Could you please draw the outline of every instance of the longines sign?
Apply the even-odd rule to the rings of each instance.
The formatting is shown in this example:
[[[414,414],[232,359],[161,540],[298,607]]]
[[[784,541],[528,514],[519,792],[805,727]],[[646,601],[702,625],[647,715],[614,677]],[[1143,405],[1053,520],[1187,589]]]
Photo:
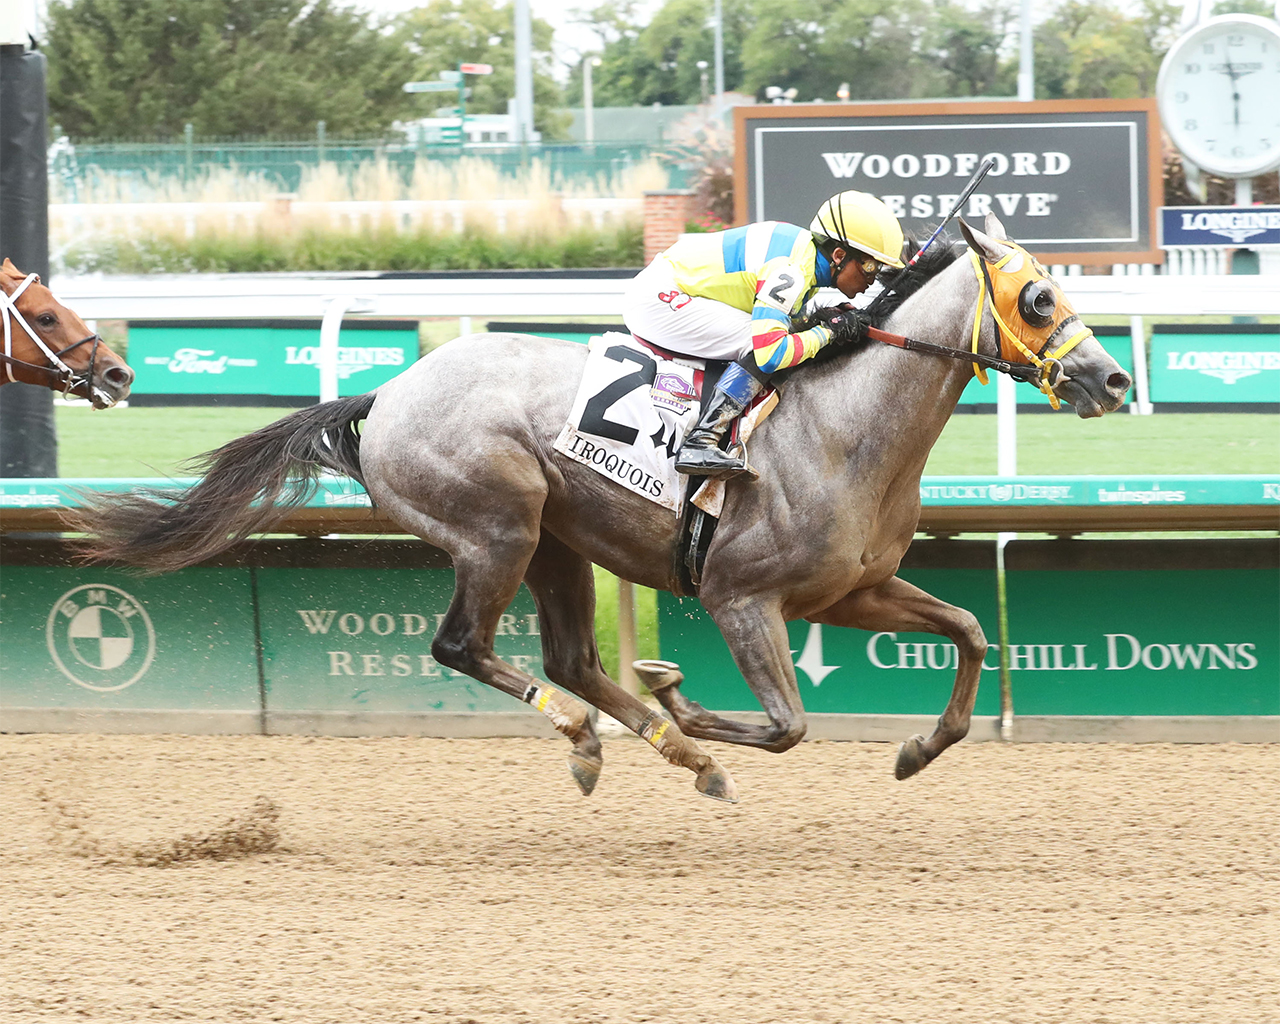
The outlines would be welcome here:
[[[878,195],[903,222],[904,229],[923,240],[949,211],[967,181],[988,156],[994,167],[961,212],[972,221],[995,211],[1012,236],[1052,263],[1161,262],[1154,234],[1156,207],[1162,195],[1159,126],[1154,100],[1096,101],[1074,101],[752,106],[735,108],[737,221],[782,220],[806,226],[822,201],[839,190],[856,189]]]

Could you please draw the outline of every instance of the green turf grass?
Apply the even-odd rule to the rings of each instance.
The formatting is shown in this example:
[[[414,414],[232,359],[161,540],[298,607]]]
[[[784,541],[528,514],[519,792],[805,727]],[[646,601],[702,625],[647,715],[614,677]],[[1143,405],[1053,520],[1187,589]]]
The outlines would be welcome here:
[[[1058,413],[1027,414],[1017,417],[1018,471],[1023,475],[1210,474],[1280,473],[1280,416],[1265,414],[1159,414],[1138,417],[1124,412],[1083,421],[1065,407]],[[925,469],[925,475],[993,474],[997,471],[996,451],[997,431],[996,416],[988,414],[953,416],[934,448]]]
[[[1160,414],[1142,417],[1121,413],[1086,421],[1065,410],[1056,414],[1027,414],[1018,417],[1019,470],[1023,475],[1086,474],[1227,474],[1280,472],[1280,416],[1265,414]],[[289,412],[274,408],[133,408],[95,412],[79,405],[57,408],[60,474],[67,477],[148,477],[180,474],[180,462],[264,425]],[[996,416],[987,414],[953,416],[930,457],[925,475],[992,474],[996,471]]]

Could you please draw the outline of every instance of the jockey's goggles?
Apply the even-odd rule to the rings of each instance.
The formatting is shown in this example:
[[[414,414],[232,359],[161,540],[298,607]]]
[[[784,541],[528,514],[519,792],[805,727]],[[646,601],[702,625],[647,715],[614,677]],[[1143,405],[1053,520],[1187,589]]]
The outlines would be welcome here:
[[[1010,362],[1032,364],[1040,370],[1038,385],[1056,411],[1061,404],[1053,389],[1068,380],[1061,359],[1093,333],[1082,322],[1072,306],[1034,256],[1015,243],[1002,240],[1012,250],[996,261],[988,261],[971,250],[970,255],[980,289],[972,332],[972,352],[977,354],[984,301],[989,296],[999,338],[1001,356]],[[972,369],[982,384],[987,384],[986,371],[975,362]]]

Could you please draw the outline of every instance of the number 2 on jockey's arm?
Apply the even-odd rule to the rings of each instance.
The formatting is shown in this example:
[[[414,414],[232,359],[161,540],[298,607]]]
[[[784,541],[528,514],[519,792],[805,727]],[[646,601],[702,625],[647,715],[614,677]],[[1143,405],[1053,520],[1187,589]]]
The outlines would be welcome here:
[[[608,420],[604,415],[612,405],[628,393],[639,387],[652,387],[656,379],[657,371],[657,362],[647,355],[622,345],[613,345],[606,349],[605,356],[620,363],[631,362],[640,364],[641,368],[615,379],[586,402],[578,427],[579,432],[611,439],[627,445],[634,444],[639,432],[636,428]]]
[[[766,264],[762,269],[762,276],[756,292],[756,305],[769,306],[791,315],[801,307],[811,284],[802,270],[785,258],[779,258]]]

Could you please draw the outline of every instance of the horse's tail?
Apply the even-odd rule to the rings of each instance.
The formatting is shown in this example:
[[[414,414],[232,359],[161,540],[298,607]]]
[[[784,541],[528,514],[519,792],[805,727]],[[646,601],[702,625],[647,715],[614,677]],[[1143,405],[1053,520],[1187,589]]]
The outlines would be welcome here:
[[[359,458],[360,436],[356,423],[366,418],[374,402],[375,392],[305,408],[193,460],[190,466],[204,477],[188,490],[118,494],[96,493],[85,496],[84,506],[68,516],[72,527],[89,535],[81,545],[82,556],[95,561],[117,561],[153,572],[167,572],[197,563],[256,533],[267,531],[308,499],[315,489],[315,475],[321,468],[349,475],[364,484]]]

